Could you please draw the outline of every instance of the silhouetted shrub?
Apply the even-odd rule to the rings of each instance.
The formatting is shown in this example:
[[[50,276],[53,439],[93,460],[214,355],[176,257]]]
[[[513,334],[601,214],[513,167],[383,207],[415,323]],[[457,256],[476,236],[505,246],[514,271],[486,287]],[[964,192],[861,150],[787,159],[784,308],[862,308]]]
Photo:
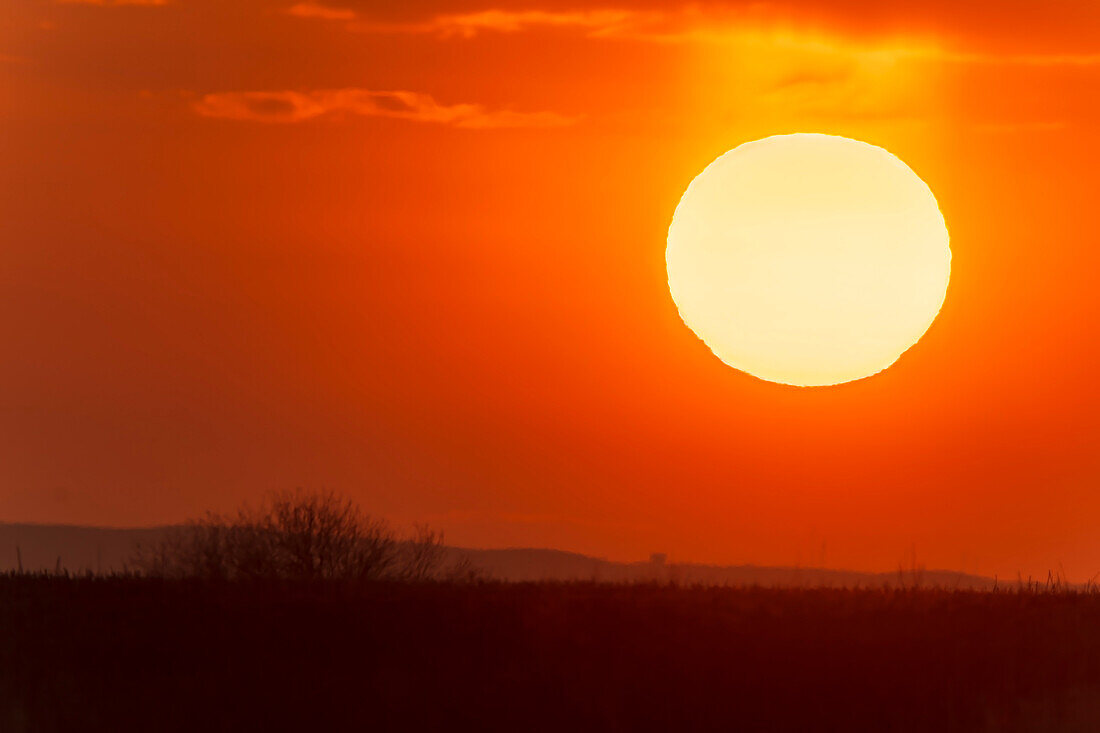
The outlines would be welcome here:
[[[231,517],[212,513],[170,531],[161,542],[138,548],[131,565],[144,575],[171,578],[321,580],[353,581],[387,579],[418,581],[442,576],[444,572],[445,550],[440,533],[418,525],[410,538],[401,538],[385,521],[367,516],[353,501],[328,491],[273,493],[257,508],[243,506]]]

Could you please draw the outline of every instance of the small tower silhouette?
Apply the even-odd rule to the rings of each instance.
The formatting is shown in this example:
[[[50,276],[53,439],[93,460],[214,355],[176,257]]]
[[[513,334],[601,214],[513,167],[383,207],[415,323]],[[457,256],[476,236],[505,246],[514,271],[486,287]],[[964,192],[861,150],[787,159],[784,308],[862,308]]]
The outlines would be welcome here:
[[[663,583],[668,580],[667,557],[667,553],[651,553],[648,574],[650,582]]]

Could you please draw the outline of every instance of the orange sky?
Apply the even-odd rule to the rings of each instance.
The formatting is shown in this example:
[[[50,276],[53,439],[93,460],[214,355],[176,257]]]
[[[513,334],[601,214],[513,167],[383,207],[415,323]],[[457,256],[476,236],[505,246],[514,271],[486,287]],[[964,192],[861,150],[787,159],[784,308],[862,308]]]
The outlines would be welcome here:
[[[7,0],[0,18],[0,520],[131,525],[169,522],[292,486],[337,488],[400,524],[427,520],[463,546],[550,546],[627,560],[666,550],[673,560],[894,569],[902,560],[1012,577],[1062,568],[1076,581],[1100,572],[1098,410],[1096,169],[1100,166],[1100,11],[1093,2],[787,2],[726,4],[507,2],[311,3],[204,0]],[[944,309],[921,343],[880,376],[811,391],[762,382],[725,367],[680,321],[667,289],[663,247],[672,212],[689,181],[716,156],[748,139],[799,131],[847,135],[887,148],[911,166],[935,191],[952,235],[952,279]]]

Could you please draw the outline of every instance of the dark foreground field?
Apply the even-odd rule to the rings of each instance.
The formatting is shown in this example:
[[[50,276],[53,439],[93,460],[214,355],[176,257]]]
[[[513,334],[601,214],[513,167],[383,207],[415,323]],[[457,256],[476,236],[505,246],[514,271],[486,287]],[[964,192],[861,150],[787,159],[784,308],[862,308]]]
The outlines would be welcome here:
[[[783,590],[539,584],[222,585],[132,578],[86,579],[0,576],[0,731],[264,731],[389,730],[626,731],[635,730],[810,731],[1100,731],[1100,596],[1069,594],[916,590]]]

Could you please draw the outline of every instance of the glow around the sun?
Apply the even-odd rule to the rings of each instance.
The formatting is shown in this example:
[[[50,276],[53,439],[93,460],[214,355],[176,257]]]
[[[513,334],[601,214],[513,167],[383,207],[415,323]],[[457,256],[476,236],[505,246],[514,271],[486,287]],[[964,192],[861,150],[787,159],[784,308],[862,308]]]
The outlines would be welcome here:
[[[830,385],[868,377],[890,366],[927,331],[944,302],[949,278],[951,254],[945,221],[928,186],[898,158],[879,147],[843,137],[815,134],[797,134],[771,137],[739,146],[718,158],[692,181],[675,211],[668,238],[666,256],[670,290],[684,322],[727,364],[766,380],[800,386]]]

